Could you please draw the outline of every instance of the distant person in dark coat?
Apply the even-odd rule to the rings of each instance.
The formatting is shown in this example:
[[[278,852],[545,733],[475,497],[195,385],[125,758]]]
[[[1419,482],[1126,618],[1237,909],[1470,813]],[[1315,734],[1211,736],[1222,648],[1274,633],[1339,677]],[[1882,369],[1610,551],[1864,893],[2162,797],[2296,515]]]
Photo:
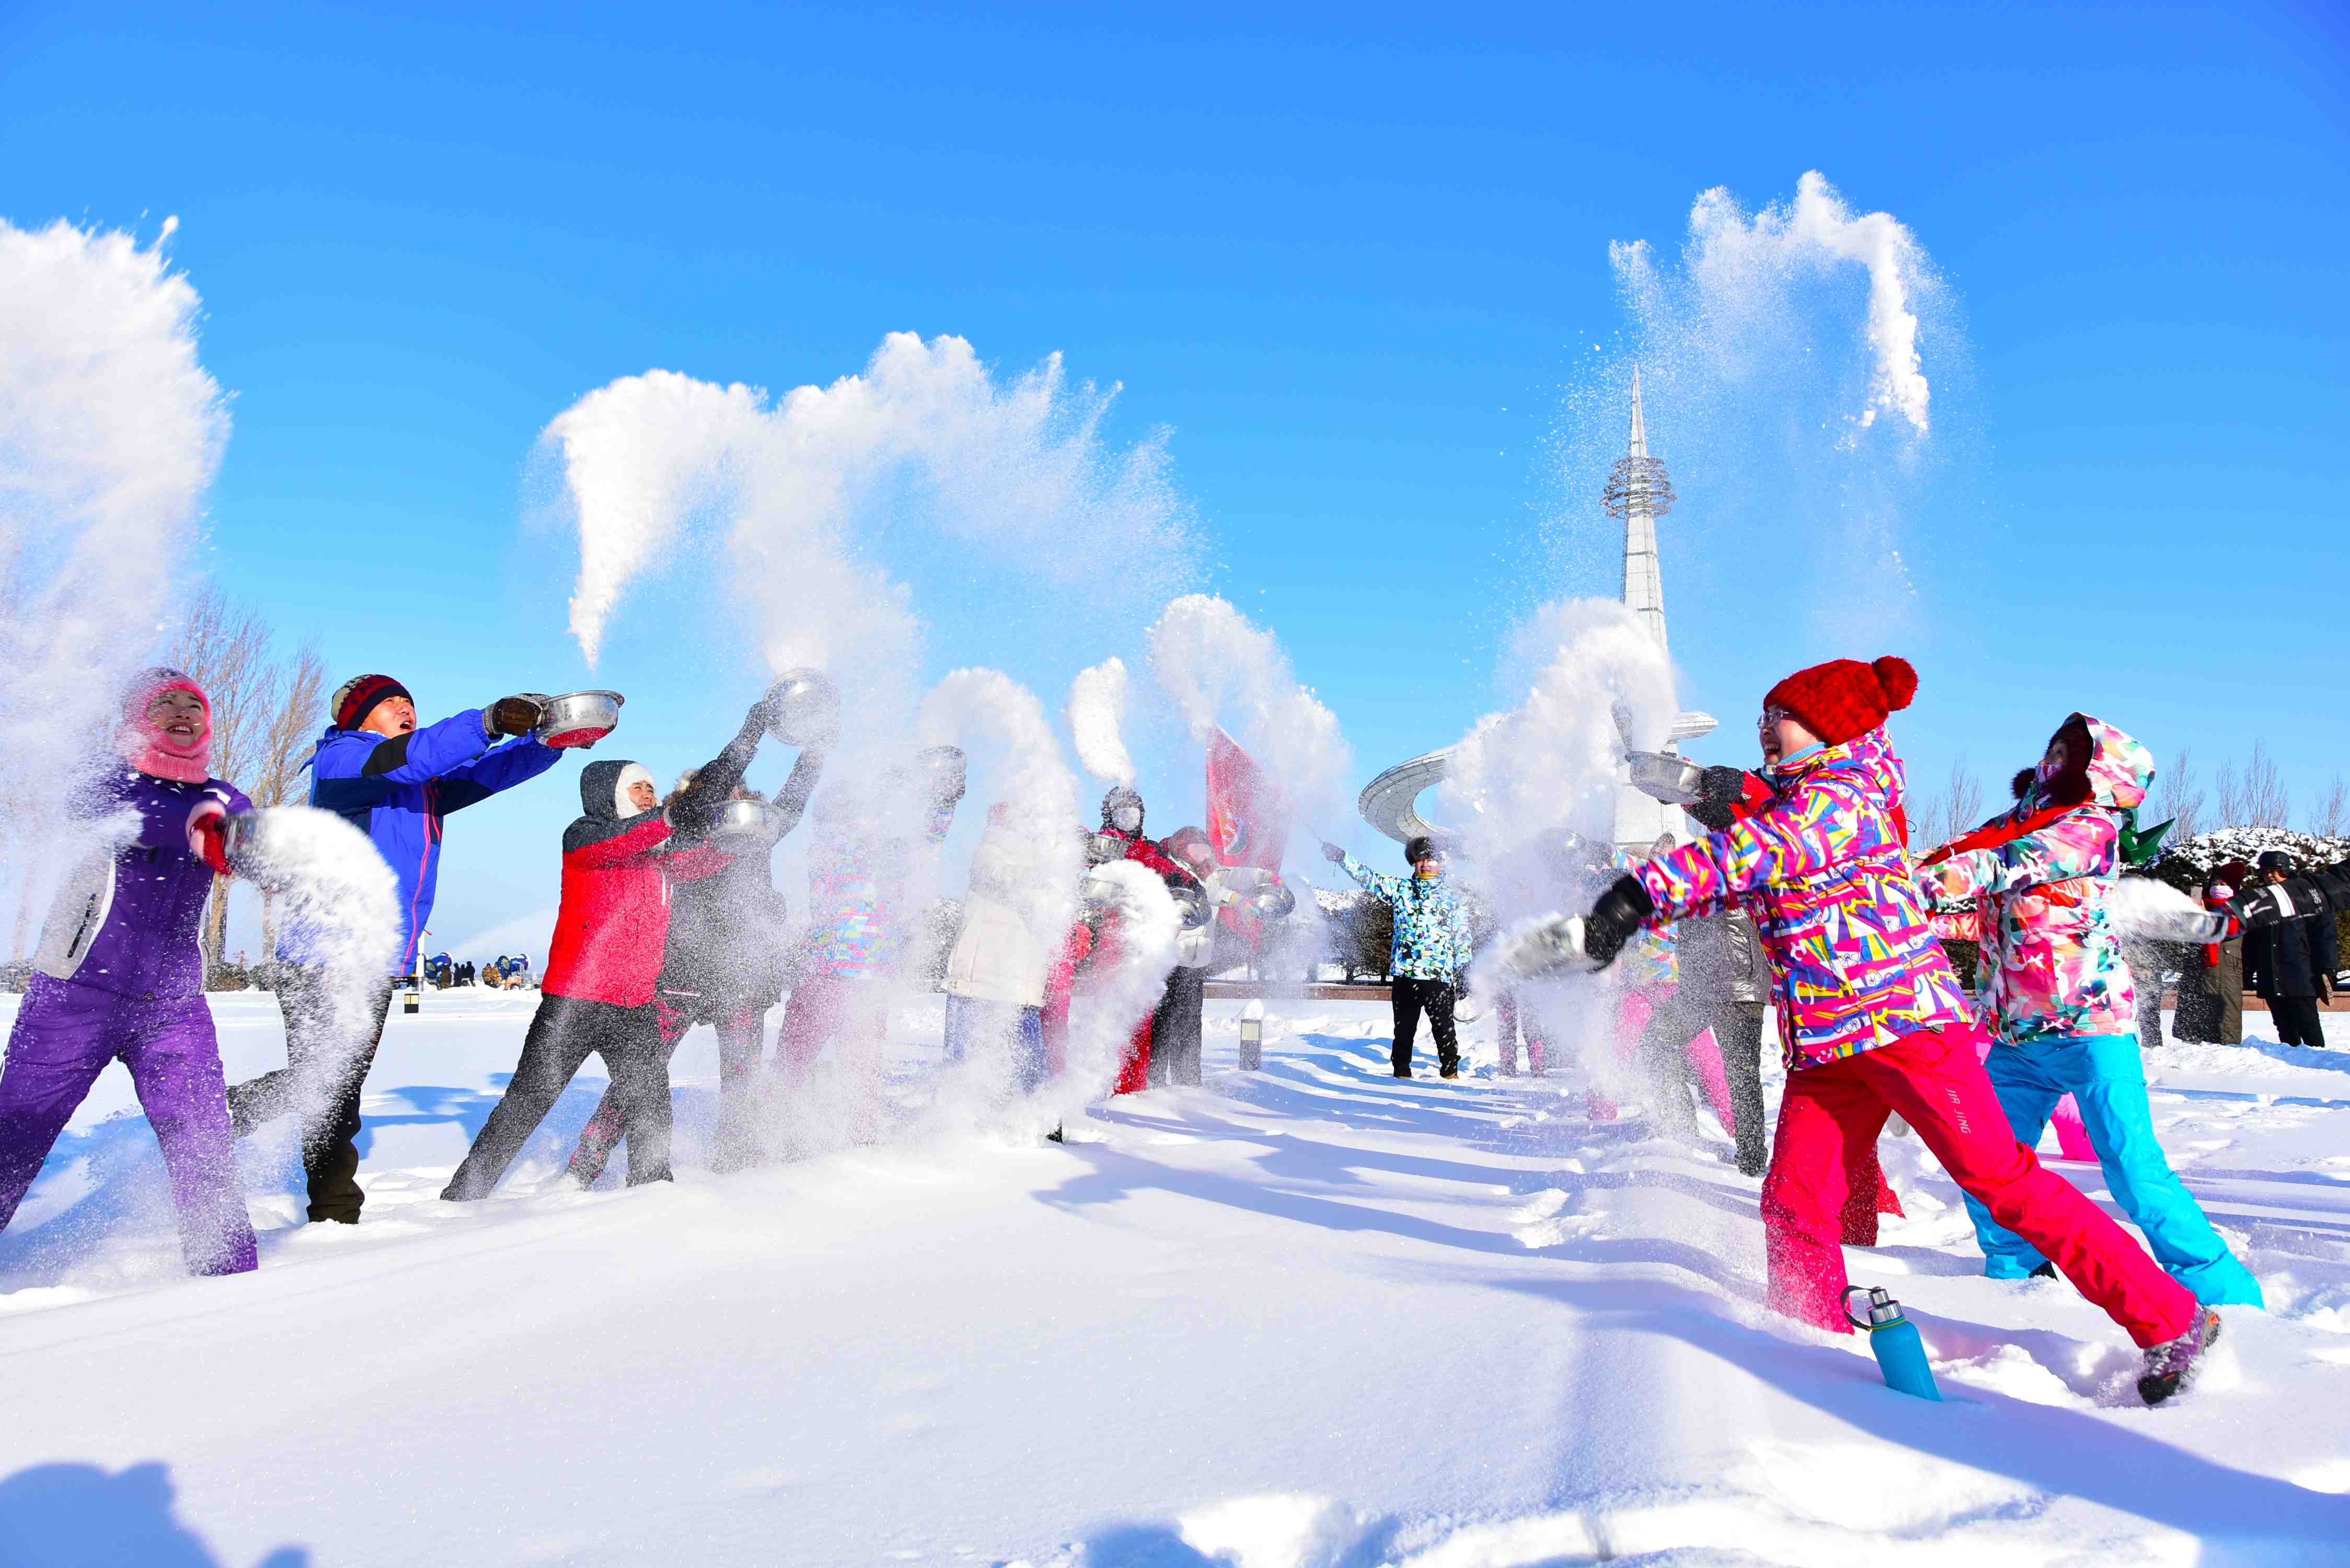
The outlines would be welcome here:
[[[2241,923],[2230,918],[2225,940],[2189,950],[2190,963],[2182,977],[2173,1033],[2180,1042],[2238,1044],[2242,1043],[2242,1006],[2244,984],[2244,939]],[[2250,880],[2251,868],[2240,862],[2232,862],[2214,872],[2201,893],[2206,909],[2220,909]]]
[[[2244,985],[2267,1002],[2281,1044],[2324,1049],[2324,1041],[2318,1003],[2329,997],[2337,946],[2334,911],[2322,896],[2315,896],[2311,910],[2268,925],[2255,925],[2244,937]],[[2292,875],[2292,861],[2282,851],[2262,853],[2257,865],[2262,881],[2273,886],[2284,884]]]

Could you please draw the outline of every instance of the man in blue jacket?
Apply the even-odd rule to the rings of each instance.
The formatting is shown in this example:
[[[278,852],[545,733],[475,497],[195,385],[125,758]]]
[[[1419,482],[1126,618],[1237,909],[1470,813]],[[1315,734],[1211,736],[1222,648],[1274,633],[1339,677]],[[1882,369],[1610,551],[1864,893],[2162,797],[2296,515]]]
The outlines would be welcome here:
[[[311,805],[340,815],[366,834],[396,876],[400,925],[398,970],[381,980],[371,997],[374,1032],[356,1056],[332,1035],[328,977],[307,933],[289,929],[280,940],[277,994],[286,1030],[289,1065],[229,1089],[230,1106],[239,1136],[295,1107],[296,1082],[313,1072],[339,1073],[340,1081],[309,1101],[322,1109],[306,1114],[303,1145],[311,1220],[357,1224],[365,1196],[356,1180],[360,1097],[399,977],[411,971],[434,898],[444,816],[547,771],[561,754],[530,735],[542,715],[540,700],[515,694],[419,729],[412,696],[390,676],[369,673],[338,687],[330,704],[332,719],[311,758]]]

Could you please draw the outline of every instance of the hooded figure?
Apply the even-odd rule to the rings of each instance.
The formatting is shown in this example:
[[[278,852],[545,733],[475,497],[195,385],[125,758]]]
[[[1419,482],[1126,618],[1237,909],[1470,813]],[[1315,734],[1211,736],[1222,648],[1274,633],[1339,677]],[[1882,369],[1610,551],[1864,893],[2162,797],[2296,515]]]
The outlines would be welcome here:
[[[694,1023],[711,1023],[719,1037],[720,1105],[712,1166],[722,1171],[743,1168],[758,1158],[754,1108],[756,1075],[764,1047],[764,1015],[778,997],[781,968],[776,947],[785,917],[783,900],[772,884],[771,851],[800,821],[825,763],[825,752],[811,745],[801,755],[756,833],[720,833],[681,826],[663,857],[664,870],[711,868],[706,875],[673,877],[663,955],[654,996],[664,1063]],[[743,777],[773,716],[773,696],[754,706],[734,741],[709,766],[683,776],[671,798],[671,818],[696,821],[699,800],[713,815],[734,799],[759,800],[741,786]],[[596,1182],[627,1130],[627,1109],[616,1083],[583,1128],[568,1172],[584,1186]]]
[[[717,763],[663,812],[650,770],[632,761],[590,763],[580,774],[582,815],[564,831],[559,909],[541,997],[509,1085],[441,1196],[454,1202],[486,1199],[590,1054],[603,1055],[622,1115],[630,1186],[670,1179],[671,1103],[654,988],[662,966],[671,909],[670,881],[708,876],[726,858],[703,849],[665,854],[678,826],[706,827],[716,804],[706,792],[721,782]]]
[[[1933,932],[1907,848],[1906,773],[1885,728],[1889,713],[1910,706],[1918,680],[1908,661],[1890,656],[1866,662],[1841,659],[1798,671],[1765,694],[1757,729],[1772,797],[1725,829],[1644,862],[1607,889],[1583,917],[1557,916],[1520,932],[1505,961],[1519,974],[1608,964],[1640,926],[1704,914],[1733,901],[1751,910],[1768,955],[1788,1072],[1762,1200],[1770,1297],[1774,1307],[1832,1332],[1851,1331],[1841,1304],[1847,1276],[1839,1239],[1851,1174],[1893,1114],[1899,1114],[1963,1190],[1983,1200],[1999,1222],[2025,1235],[2142,1348],[2141,1398],[2157,1404],[2182,1387],[2217,1332],[2218,1320],[2088,1199],[2016,1141],[1976,1050],[1982,1033]]]
[[[2168,1164],[2153,1131],[2137,1025],[2139,1006],[2159,1008],[2158,995],[2141,1001],[2107,909],[2107,894],[2122,870],[2121,832],[2127,814],[2145,799],[2156,771],[2150,753],[2130,736],[2090,716],[2074,713],[2057,730],[2012,810],[1923,857],[1919,890],[1936,906],[1975,899],[1969,934],[1981,944],[1982,1003],[1998,1038],[1986,1061],[1992,1085],[2018,1140],[2035,1145],[2064,1096],[2072,1095],[2111,1191],[2143,1231],[2157,1261],[2203,1303],[2262,1305],[2261,1288],[2220,1238]],[[2020,1278],[2052,1268],[2039,1250],[1996,1222],[1978,1199],[1967,1198],[1991,1278]]]
[[[67,878],[43,929],[32,978],[16,1018],[0,1077],[0,1228],[5,1227],[76,1107],[109,1062],[124,1063],[159,1144],[170,1179],[184,1260],[193,1274],[224,1274],[254,1270],[257,1253],[235,1162],[214,1025],[204,995],[198,926],[216,874],[228,874],[224,824],[251,806],[236,786],[208,775],[212,711],[202,687],[180,671],[157,668],[143,673],[129,690],[116,751],[124,763],[105,772],[87,805],[96,817],[129,811],[137,819],[127,838],[101,846]]]

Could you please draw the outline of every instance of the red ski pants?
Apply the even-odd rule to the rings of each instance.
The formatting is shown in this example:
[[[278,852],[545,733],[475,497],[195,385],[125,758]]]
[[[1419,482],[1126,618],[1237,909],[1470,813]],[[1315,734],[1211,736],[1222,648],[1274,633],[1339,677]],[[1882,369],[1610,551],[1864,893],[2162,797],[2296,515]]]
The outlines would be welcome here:
[[[1847,1172],[1874,1165],[1874,1147],[1889,1114],[1899,1113],[1961,1189],[1983,1203],[1999,1222],[2036,1246],[2085,1296],[2105,1309],[2143,1348],[2178,1338],[2194,1321],[2195,1299],[2093,1202],[2016,1141],[1977,1053],[1977,1030],[1925,1033],[1860,1054],[1793,1072],[1787,1078],[1772,1165],[1762,1192],[1771,1305],[1790,1316],[1835,1332],[1850,1332],[1840,1303],[1848,1279],[1839,1241],[1847,1195]]]

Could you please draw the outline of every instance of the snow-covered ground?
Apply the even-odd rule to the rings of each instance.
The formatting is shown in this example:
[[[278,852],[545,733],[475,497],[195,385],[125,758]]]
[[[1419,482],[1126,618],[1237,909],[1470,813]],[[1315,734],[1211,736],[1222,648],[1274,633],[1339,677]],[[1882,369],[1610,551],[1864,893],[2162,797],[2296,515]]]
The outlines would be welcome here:
[[[1884,1145],[1910,1215],[1851,1260],[1856,1280],[1890,1284],[1922,1326],[1949,1403],[1929,1405],[1886,1390],[1865,1347],[1763,1313],[1755,1187],[1718,1158],[1646,1139],[1639,1116],[1592,1124],[1575,1075],[1499,1080],[1480,1023],[1462,1082],[1388,1077],[1384,1007],[1326,1002],[1276,1012],[1261,1075],[1233,1069],[1237,1004],[1211,1004],[1208,1087],[1118,1100],[1054,1147],[956,1138],[841,1154],[723,1179],[701,1168],[716,1067],[706,1031],[679,1058],[681,1179],[671,1188],[577,1193],[554,1176],[602,1082],[578,1084],[495,1200],[462,1210],[433,1198],[513,1066],[531,999],[452,992],[391,1023],[367,1102],[365,1225],[302,1227],[290,1128],[247,1150],[263,1268],[229,1282],[180,1278],[153,1143],[112,1068],[0,1244],[0,1564],[998,1564],[1467,1568],[1577,1563],[2078,1564],[2350,1562],[2350,1053],[2173,1046],[2158,1064],[2158,1115],[2173,1158],[2268,1290],[2272,1313],[2232,1312],[2211,1373],[2170,1407],[2138,1407],[2126,1341],[2063,1284],[1986,1282],[1954,1190],[1909,1138]],[[232,1078],[283,1060],[269,998],[217,999]],[[900,1019],[900,1090],[919,1096],[935,1061],[936,1011]],[[2095,1192],[2095,1168],[2057,1166]]]

